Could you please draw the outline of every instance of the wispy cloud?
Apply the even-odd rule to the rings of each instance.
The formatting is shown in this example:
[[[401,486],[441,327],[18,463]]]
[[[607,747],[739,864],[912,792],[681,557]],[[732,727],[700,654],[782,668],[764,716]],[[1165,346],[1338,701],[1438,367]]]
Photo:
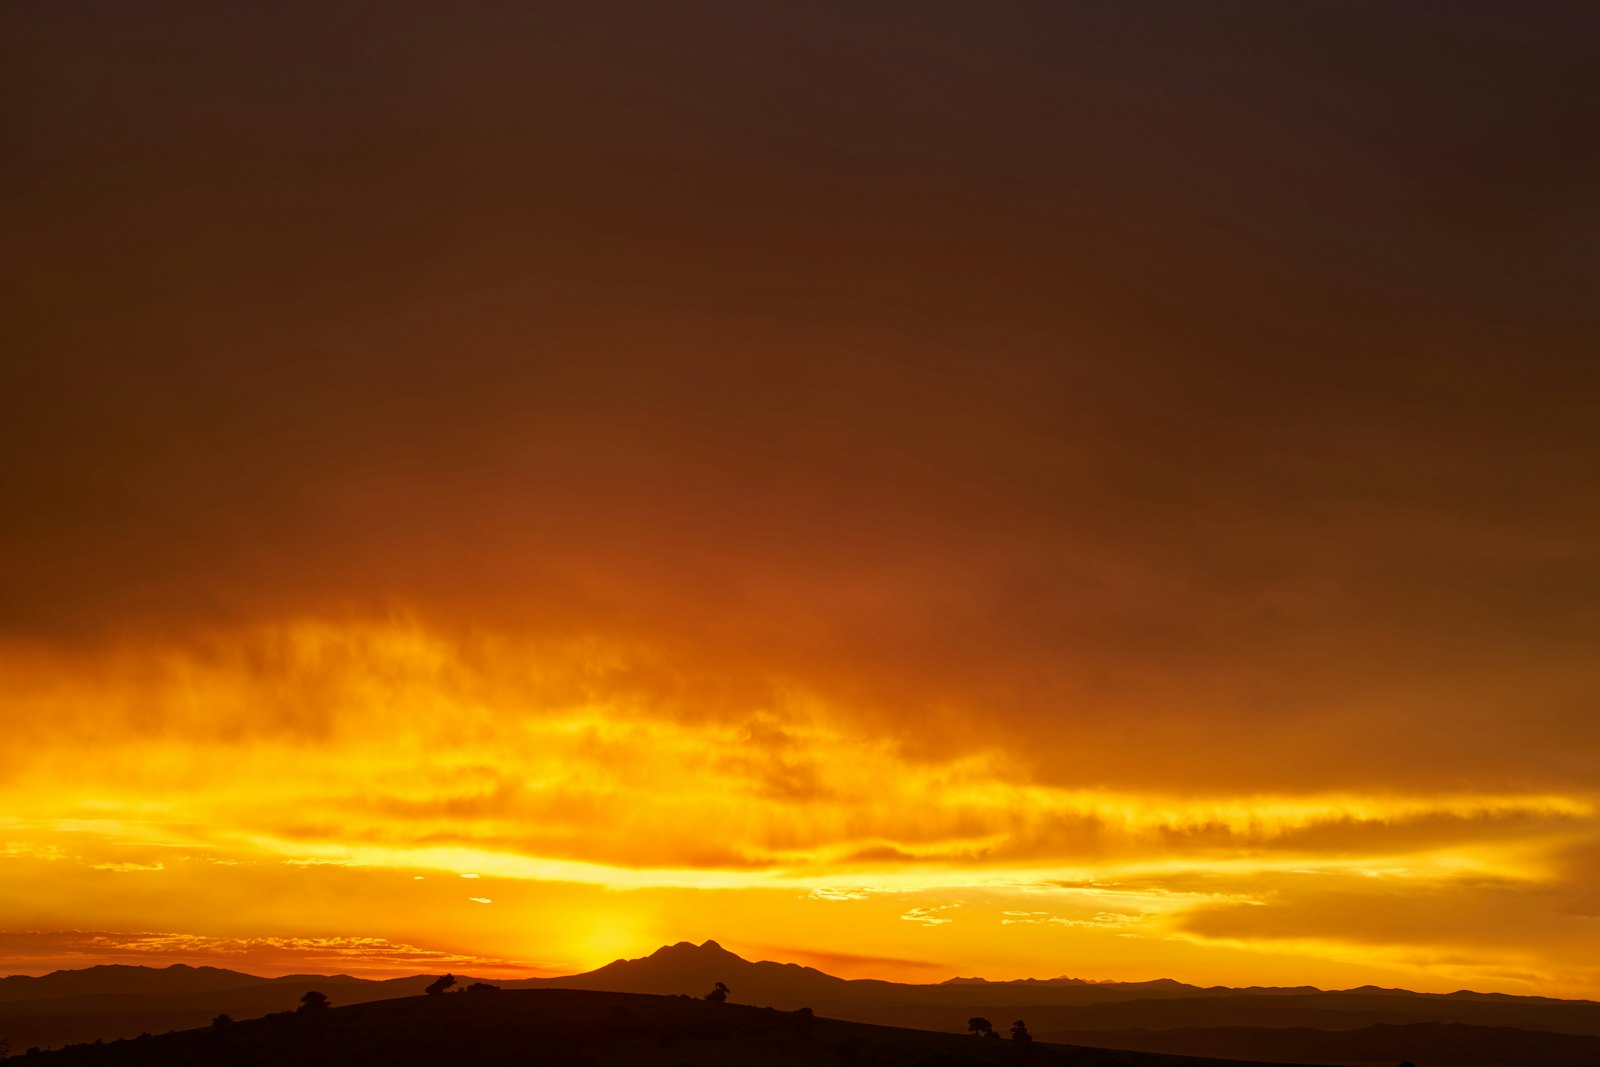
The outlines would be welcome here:
[[[953,922],[953,918],[944,913],[961,905],[935,905],[926,907],[912,907],[899,917],[903,920],[930,926],[947,924]]]
[[[265,975],[311,971],[329,971],[379,975],[423,973],[444,968],[480,973],[538,973],[534,969],[493,958],[434,950],[376,937],[317,937],[271,936],[236,938],[173,932],[66,931],[0,931],[0,951],[14,968],[33,971],[110,962],[164,966],[176,962],[222,966]]]
[[[832,887],[817,887],[810,890],[806,895],[807,899],[833,901],[854,901],[865,900],[869,898],[869,894],[861,889],[852,889]]]

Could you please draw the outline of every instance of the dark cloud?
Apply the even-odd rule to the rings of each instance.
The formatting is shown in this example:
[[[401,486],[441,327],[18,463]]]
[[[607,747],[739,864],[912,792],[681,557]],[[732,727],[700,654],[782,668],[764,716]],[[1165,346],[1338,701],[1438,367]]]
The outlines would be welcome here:
[[[288,617],[366,618],[401,606],[450,631],[471,625],[648,647],[619,677],[684,712],[744,716],[798,683],[931,753],[1010,744],[1056,784],[1539,790],[1592,783],[1596,466],[1592,195],[1598,172],[1592,16],[1560,4],[1403,9],[1384,4],[966,8],[934,3],[892,20],[840,3],[793,11],[638,5],[625,14],[476,3],[438,12],[403,6],[125,9],[96,4],[8,13],[7,113],[4,411],[0,445],[12,459],[0,542],[0,628],[19,641],[167,639]],[[809,793],[808,770],[771,758],[770,788]]]

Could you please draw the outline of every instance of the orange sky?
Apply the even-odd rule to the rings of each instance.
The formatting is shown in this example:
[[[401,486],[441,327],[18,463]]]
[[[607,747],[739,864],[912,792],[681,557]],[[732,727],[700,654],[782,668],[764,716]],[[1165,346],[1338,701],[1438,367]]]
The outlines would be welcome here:
[[[562,973],[687,938],[852,975],[935,981],[957,974],[1480,989],[1600,997],[1600,716],[1595,716],[1600,448],[1593,411],[1595,56],[1555,5],[1120,7],[919,5],[915,14],[833,3],[779,11],[700,3],[552,13],[482,0],[442,12],[400,4],[143,11],[102,3],[7,12],[4,233],[0,445],[10,459],[0,520],[0,972],[128,961],[217,962],[257,971]]]

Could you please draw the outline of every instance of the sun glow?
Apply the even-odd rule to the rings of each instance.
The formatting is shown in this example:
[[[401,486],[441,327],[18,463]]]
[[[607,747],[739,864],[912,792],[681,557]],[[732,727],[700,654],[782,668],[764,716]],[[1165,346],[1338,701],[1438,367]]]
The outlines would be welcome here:
[[[70,665],[9,648],[3,662],[26,741],[5,772],[5,905],[40,926],[67,924],[70,906],[114,877],[126,890],[126,922],[184,924],[186,936],[229,937],[284,918],[290,893],[321,899],[322,937],[357,932],[396,942],[446,941],[496,961],[513,945],[533,969],[592,966],[676,938],[667,918],[693,894],[745,895],[759,907],[723,909],[750,929],[702,932],[758,942],[761,924],[846,930],[888,958],[1007,959],[998,930],[1025,927],[1105,972],[1137,942],[1148,947],[1215,944],[1237,952],[1297,951],[1344,972],[1362,959],[1401,972],[1420,949],[1360,950],[1362,910],[1385,906],[1396,887],[1468,912],[1550,894],[1567,848],[1593,830],[1592,799],[1559,794],[1184,793],[1077,788],[1043,779],[1010,746],[914,746],[859,713],[792,685],[773,686],[760,702],[685,703],[676,687],[643,681],[636,651],[442,635],[413,620],[370,623],[303,622],[220,637],[206,646],[104,649]],[[165,915],[152,903],[158,882],[228,909]],[[360,929],[378,899],[390,917],[382,931]],[[246,917],[233,904],[256,897],[272,901]],[[1167,969],[1198,966],[1174,957]]]

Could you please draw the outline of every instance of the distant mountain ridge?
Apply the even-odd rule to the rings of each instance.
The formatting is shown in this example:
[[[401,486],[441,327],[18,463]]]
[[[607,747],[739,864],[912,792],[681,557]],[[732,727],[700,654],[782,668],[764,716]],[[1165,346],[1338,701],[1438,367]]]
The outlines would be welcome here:
[[[80,970],[59,970],[40,976],[14,975],[0,978],[0,1004],[83,997],[131,995],[139,996],[197,994],[270,985],[280,985],[297,988],[309,981],[342,986],[384,986],[392,982],[413,983],[422,977],[384,980],[363,979],[345,974],[327,975],[294,974],[268,978],[232,970],[207,966],[196,967],[180,963],[158,968],[136,965],[100,965]]]
[[[942,985],[1044,985],[1116,987],[1158,989],[1198,989],[1202,988],[1165,978],[1136,982],[1125,982],[1114,980],[1097,980],[1063,976],[1048,979],[1030,978],[1002,980],[992,980],[981,977],[957,977],[946,980]],[[1315,987],[1299,987],[1309,989]]]
[[[63,996],[86,994],[126,992],[149,992],[154,987],[173,992],[224,988],[261,982],[265,979],[240,972],[207,966],[195,967],[180,963],[161,968],[130,965],[100,965],[79,970],[58,970],[42,976],[12,976],[0,978],[0,1001],[35,998],[40,995]]]

